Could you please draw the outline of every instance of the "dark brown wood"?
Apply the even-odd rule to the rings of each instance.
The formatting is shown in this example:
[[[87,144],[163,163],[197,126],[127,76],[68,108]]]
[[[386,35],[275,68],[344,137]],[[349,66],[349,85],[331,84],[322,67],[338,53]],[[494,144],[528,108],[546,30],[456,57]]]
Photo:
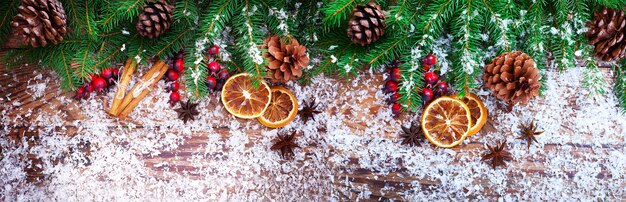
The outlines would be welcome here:
[[[14,48],[18,48],[23,45],[22,39],[15,35],[10,35],[6,40],[0,47],[1,48],[8,48],[6,49]],[[0,43],[1,45],[1,41]]]
[[[11,129],[8,135],[15,144],[20,144],[24,138],[29,139],[28,144],[37,144],[39,135],[31,128],[44,127],[35,122],[35,117],[49,113],[63,114],[65,118],[64,122],[56,127],[64,127],[65,131],[57,135],[75,135],[78,130],[72,123],[76,120],[88,120],[80,111],[80,101],[72,101],[64,104],[56,98],[63,96],[72,97],[73,93],[60,91],[59,82],[55,81],[49,83],[43,96],[38,99],[27,93],[27,83],[34,75],[41,74],[45,77],[51,77],[53,73],[30,66],[8,70],[0,66],[0,89],[2,93],[0,97],[7,98],[0,103],[0,111],[5,110],[9,113],[2,119],[4,126]],[[348,192],[339,191],[344,196],[343,200],[354,200],[360,191],[357,187],[361,185],[367,185],[372,193],[370,200],[384,200],[388,199],[401,200],[405,199],[400,193],[411,191],[410,183],[417,182],[422,185],[421,190],[426,192],[432,189],[437,189],[442,183],[436,180],[412,177],[403,165],[403,161],[398,161],[399,169],[384,175],[375,170],[366,169],[359,164],[359,158],[349,153],[337,153],[336,148],[330,148],[334,154],[350,156],[350,162],[346,165],[332,165],[329,161],[327,166],[335,177],[332,182],[335,189],[348,190]],[[155,156],[146,155],[140,156],[146,166],[150,168],[152,176],[160,179],[167,180],[169,176],[164,174],[166,170],[175,170],[181,173],[189,172],[185,177],[200,179],[204,176],[193,174],[200,170],[190,163],[194,155],[202,154],[208,139],[209,131],[199,131],[184,140],[182,145],[173,151],[165,150]],[[370,99],[356,100],[352,103],[329,107],[325,113],[346,115],[342,123],[357,134],[367,128],[367,120],[374,116],[378,110],[385,110],[388,106],[381,106],[371,95]],[[549,157],[544,154],[539,154],[531,159],[523,159],[510,163],[525,168],[519,173],[510,173],[507,183],[513,183],[520,178],[543,178],[552,176],[543,164]],[[578,156],[587,153],[604,154],[621,149],[624,145],[601,145],[600,149],[591,145],[570,143],[566,142],[561,145],[544,145],[544,153],[557,152],[564,144],[572,147],[571,155]],[[479,154],[468,152],[482,148],[484,143],[469,139],[471,143],[461,145],[452,149],[457,153],[452,164],[457,165],[461,163],[459,159],[464,158],[479,158]],[[339,95],[349,92],[364,90],[373,96],[379,88],[368,86],[353,86],[341,78],[334,81],[339,84]],[[45,178],[40,170],[30,167],[25,169],[32,180],[37,181]],[[391,141],[397,141],[396,128],[386,124],[385,131],[390,131],[383,135]],[[228,127],[219,127],[210,132],[220,134],[223,140],[227,140],[230,135]],[[381,86],[383,82],[381,74],[362,78],[373,81],[372,86]],[[486,188],[483,193],[475,193],[469,197],[474,199],[478,194],[495,198],[499,197],[498,193]],[[259,136],[255,131],[243,131],[250,135],[251,143],[246,147],[252,147]],[[606,179],[612,175],[604,167],[596,178],[601,179]],[[484,129],[494,131],[498,124],[490,119]],[[25,154],[25,158],[36,164],[42,162],[30,154]],[[490,187],[486,177],[472,183]],[[574,171],[564,170],[568,177],[569,183],[573,183]],[[303,147],[302,151],[308,156],[313,155],[311,147]],[[574,131],[568,131],[568,126],[564,125],[560,130],[566,134],[574,134]],[[126,127],[123,122],[115,122],[110,128]],[[127,130],[138,131],[148,131],[142,125]],[[593,138],[592,134],[576,134],[589,139]],[[569,107],[576,108],[576,100],[571,100]],[[352,107],[353,103],[360,109],[369,109],[369,113]],[[517,193],[515,189],[506,189],[507,193]],[[345,180],[351,182],[352,186],[346,187]],[[12,106],[15,101],[20,102],[21,106]],[[407,123],[409,117],[399,117]],[[155,122],[164,122],[167,118]],[[611,70],[603,69],[606,73]],[[100,101],[108,103],[105,99]],[[129,121],[133,122],[131,116]]]

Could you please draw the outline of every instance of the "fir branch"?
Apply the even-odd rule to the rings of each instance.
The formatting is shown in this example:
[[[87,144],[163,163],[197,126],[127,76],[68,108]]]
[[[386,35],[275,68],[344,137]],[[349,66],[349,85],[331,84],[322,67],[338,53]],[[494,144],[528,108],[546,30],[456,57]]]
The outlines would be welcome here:
[[[61,84],[62,88],[69,89],[75,89],[79,84],[79,82],[75,82],[75,77],[74,70],[71,66],[71,63],[70,56],[65,53],[64,50],[60,50],[59,49],[62,62],[60,70],[59,71],[59,67],[55,68],[56,72],[62,76],[62,80]]]
[[[479,71],[480,61],[478,54],[480,44],[478,35],[484,26],[482,24],[484,21],[478,11],[481,5],[475,1],[467,1],[466,4],[460,5],[460,9],[458,11],[458,16],[452,24],[452,30],[458,40],[454,43],[455,51],[454,63],[452,75],[456,88],[460,90],[460,95],[462,95],[475,86],[474,77]]]
[[[370,51],[370,53],[364,57],[368,64],[372,65],[373,67],[377,67],[394,59],[403,52],[409,50],[415,40],[410,40],[413,39],[412,33],[397,32],[398,34],[388,33],[388,39],[376,44]]]
[[[161,58],[165,58],[171,56],[175,53],[184,48],[185,45],[193,38],[194,34],[193,29],[188,27],[182,26],[178,26],[171,29],[166,34],[155,40],[152,40],[153,43],[147,48],[147,55],[152,56],[156,56]]]
[[[326,34],[322,38],[316,45],[319,51],[324,55],[324,59],[319,66],[313,69],[312,77],[324,72],[327,73],[337,73],[346,76],[346,72],[353,72],[361,68],[352,68],[356,66],[360,67],[364,62],[363,60],[355,61],[357,58],[352,55],[366,55],[366,49],[355,44],[348,38],[342,30],[336,30]]]
[[[616,73],[614,87],[614,91],[617,97],[618,102],[622,109],[623,110],[621,111],[626,113],[626,60],[624,60],[618,65],[614,65],[612,70]]]
[[[198,3],[194,0],[180,0],[182,1],[177,1],[174,6],[175,6],[173,14],[173,18],[177,21],[179,21],[183,23],[186,23],[186,26],[192,26],[196,23],[196,19],[199,15]]]
[[[131,1],[123,0],[111,0],[105,5],[109,5],[103,10],[103,15],[97,23],[99,27],[101,27],[104,32],[110,32],[118,28],[118,26],[124,22],[134,22],[139,15],[142,9],[146,2],[146,0],[129,0]]]
[[[215,37],[219,35],[220,31],[224,28],[225,25],[240,6],[236,0],[225,0],[223,1],[212,2],[209,7],[207,12],[202,17],[201,23],[203,25],[199,28],[208,41],[212,41]]]
[[[322,21],[323,25],[327,28],[331,28],[338,27],[344,22],[357,4],[363,2],[360,0],[337,0],[329,3],[325,5],[322,9],[322,11],[325,15]]]
[[[296,2],[291,9],[295,11],[293,15],[290,20],[293,25],[295,26],[295,30],[301,30],[296,32],[292,32],[291,34],[298,39],[301,44],[307,46],[307,48],[314,48],[314,44],[322,32],[319,28],[322,27],[322,13],[320,12],[320,8],[324,2],[310,1],[302,0],[304,1]]]
[[[254,28],[262,27],[262,22],[258,21],[263,18],[259,16],[254,16],[258,8],[252,0],[247,0],[242,3],[241,7],[242,13],[234,17],[234,25],[237,27],[239,34],[236,40],[237,48],[238,53],[243,56],[242,59],[243,66],[253,79],[253,83],[255,86],[264,79],[266,73],[265,66],[265,60],[262,56],[263,50],[258,47],[262,44],[263,34],[260,30]]]
[[[185,54],[187,55],[185,63],[186,65],[184,77],[186,82],[187,87],[186,89],[188,93],[190,93],[192,100],[198,100],[208,94],[209,90],[207,87],[205,78],[206,78],[208,74],[206,64],[206,60],[203,54],[202,47],[189,47],[185,50]]]
[[[72,31],[69,35],[69,38],[76,37],[83,37],[87,36],[94,40],[98,37],[98,33],[97,23],[95,22],[96,14],[95,8],[99,7],[99,1],[95,0],[66,0],[64,4],[65,8],[68,18],[68,24]]]
[[[88,40],[83,43],[79,43],[76,51],[72,54],[72,58],[76,65],[74,72],[78,77],[83,78],[88,78],[89,74],[96,73],[95,63],[96,61],[92,58],[93,54],[97,48],[95,41]]]
[[[19,4],[19,0],[9,0],[8,2],[2,3],[0,5],[0,44],[3,44],[6,39],[11,34],[12,28],[10,25],[12,18],[15,14],[17,12],[17,8]]]
[[[267,26],[271,33],[283,36],[291,36],[292,31],[291,30],[295,25],[289,20],[289,16],[283,7],[278,8],[278,6],[285,3],[277,2],[269,2],[265,0],[258,0],[267,10],[261,10],[262,14],[265,18],[265,23],[267,23]]]
[[[402,96],[399,100],[400,103],[403,103],[403,107],[411,111],[419,111],[419,107],[422,106],[421,94],[421,90],[424,83],[423,78],[421,58],[423,57],[422,51],[417,46],[411,50],[410,54],[406,54],[401,56],[400,60],[404,62],[400,65],[400,69],[402,74],[400,79],[399,94]]]
[[[509,10],[511,1],[494,0],[496,1],[482,0],[482,4],[484,5],[484,11],[485,15],[483,18],[489,23],[485,23],[486,27],[489,31],[493,41],[497,41],[495,45],[500,48],[499,49],[507,52],[516,47],[510,47],[514,45],[511,41],[512,39],[509,26],[511,22],[512,15]],[[503,51],[498,51],[499,54]]]
[[[402,0],[398,2],[397,1],[396,5],[390,7],[388,11],[389,14],[386,19],[386,22],[388,26],[393,28],[402,30],[403,29],[415,29],[414,24],[417,24],[417,19],[420,14],[423,14],[419,11],[422,9],[422,5],[425,5],[425,0]]]
[[[550,38],[551,42],[549,47],[555,58],[554,61],[560,70],[565,69],[575,66],[574,50],[575,40],[572,31],[572,26],[570,22],[566,22],[561,25],[562,26],[554,25],[558,27],[552,27],[550,31]]]

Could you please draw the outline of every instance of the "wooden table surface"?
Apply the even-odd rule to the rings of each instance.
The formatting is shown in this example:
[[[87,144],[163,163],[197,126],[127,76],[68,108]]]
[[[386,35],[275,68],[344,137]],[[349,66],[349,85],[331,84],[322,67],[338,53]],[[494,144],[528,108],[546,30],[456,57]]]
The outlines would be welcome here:
[[[76,121],[86,121],[91,118],[80,110],[81,102],[77,101],[64,103],[57,98],[74,96],[72,92],[63,92],[59,87],[59,81],[48,81],[44,93],[37,99],[28,88],[33,77],[41,73],[44,78],[57,78],[50,72],[31,65],[11,70],[0,67],[0,97],[4,98],[0,103],[0,111],[5,113],[2,118],[2,131],[8,132],[10,143],[4,146],[6,150],[23,144],[25,138],[27,144],[38,145],[39,129],[44,128],[57,127],[60,135],[73,136],[82,130],[76,127]],[[393,162],[387,162],[398,168],[384,173],[375,168],[362,166],[364,159],[358,154],[331,145],[326,152],[330,156],[343,156],[349,161],[341,163],[328,161],[326,166],[330,170],[327,179],[330,183],[331,190],[321,190],[314,188],[303,190],[305,194],[330,196],[331,194],[341,200],[353,200],[358,197],[364,185],[371,194],[363,199],[376,200],[392,199],[399,200],[408,200],[406,193],[416,194],[410,185],[418,183],[422,189],[416,192],[441,192],[448,182],[432,177],[415,175],[412,168],[406,168],[404,164],[414,166],[415,162],[408,162],[408,159],[397,159]],[[477,178],[471,183],[483,187],[477,192],[466,191],[465,196],[471,199],[497,199],[507,193],[520,194],[517,183],[521,181],[529,182],[555,178],[555,175],[568,186],[575,186],[577,172],[576,168],[562,167],[562,173],[555,173],[544,164],[551,159],[550,154],[562,152],[565,146],[574,159],[587,153],[600,154],[608,154],[614,151],[623,152],[625,139],[611,144],[594,145],[577,142],[547,143],[540,148],[541,152],[530,157],[515,159],[510,166],[522,169],[509,173],[504,181],[510,185],[503,192],[491,188],[489,173]],[[195,131],[184,140],[176,149],[163,151],[156,155],[141,155],[145,166],[155,179],[185,178],[202,180],[203,175],[193,175],[199,168],[193,165],[191,160],[195,155],[206,152],[207,142],[217,140],[209,140],[208,134],[218,134],[222,137],[218,141],[227,141],[231,134],[228,127],[215,127],[211,132]],[[382,75],[376,74],[360,78],[371,80],[373,85],[353,85],[343,79],[332,79],[341,86],[334,96],[338,96],[348,92],[369,91],[370,98],[361,99],[325,108],[324,113],[333,115],[342,114],[344,127],[356,134],[370,134],[365,132],[370,125],[368,120],[376,116],[379,110],[388,110],[388,106],[381,106],[374,96],[379,90],[375,85],[383,85]],[[477,138],[445,152],[451,152],[449,164],[454,165],[463,164],[468,159],[479,159],[488,140]],[[399,144],[397,123],[387,122],[379,129],[386,132],[378,136],[368,135],[362,136],[383,141],[388,140]],[[127,122],[112,121],[109,126],[111,130],[121,127],[125,130],[137,132],[152,130],[160,125],[144,127],[132,118]],[[30,182],[46,187],[46,179],[41,169],[24,167]],[[51,114],[61,114],[64,120],[54,125],[42,125],[34,119]],[[497,133],[506,129],[491,118],[481,133]],[[595,177],[598,181],[613,180],[613,174],[606,167],[602,167]],[[313,158],[316,143],[307,145],[298,150],[305,153],[306,159]],[[553,134],[575,135],[577,131],[568,130],[568,126],[564,125]],[[37,155],[24,154],[24,159],[39,163]],[[92,98],[106,106],[108,98],[99,96]],[[258,133],[252,130],[241,132],[250,134],[252,140],[258,139]],[[624,200],[623,192],[606,198]],[[91,150],[87,144],[79,150],[88,154]],[[398,122],[407,122],[411,117],[405,114]],[[331,135],[333,133],[320,128],[319,133]],[[151,113],[139,111],[134,113],[133,117],[141,116],[141,113]],[[244,147],[253,147],[256,141],[252,141]],[[618,187],[626,187],[622,179]],[[367,147],[370,142],[364,141],[362,147]],[[592,134],[580,134],[591,139]],[[186,174],[178,176],[171,174],[177,172]],[[154,122],[167,121],[169,117]],[[428,144],[429,149],[439,150]],[[132,122],[135,126],[131,127],[127,124]],[[614,131],[618,134],[626,131]],[[579,189],[571,187],[570,191]],[[222,148],[226,153],[228,148]],[[315,171],[309,171],[312,176]],[[548,101],[542,100],[538,104]],[[302,167],[306,167],[303,160]],[[231,119],[226,116],[225,120]]]

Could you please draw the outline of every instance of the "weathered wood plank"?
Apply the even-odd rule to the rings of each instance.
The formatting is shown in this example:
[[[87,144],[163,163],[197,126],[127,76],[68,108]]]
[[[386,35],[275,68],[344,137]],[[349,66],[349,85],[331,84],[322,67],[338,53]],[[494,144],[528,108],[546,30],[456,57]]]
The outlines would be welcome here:
[[[36,127],[48,127],[35,122],[37,116],[52,113],[63,115],[64,121],[55,127],[65,127],[65,135],[71,136],[79,132],[73,121],[89,119],[80,110],[81,101],[72,100],[68,103],[61,102],[58,97],[71,97],[74,93],[61,91],[57,81],[47,83],[46,90],[40,98],[33,98],[28,89],[29,83],[35,74],[42,74],[46,77],[55,78],[50,72],[40,70],[33,66],[9,70],[0,67],[0,89],[3,93],[1,96],[0,111],[8,110],[7,116],[2,118],[3,125],[12,129],[8,136],[18,145],[25,136],[30,140],[27,144],[37,144]],[[378,171],[363,167],[359,162],[358,156],[331,148],[331,153],[349,157],[348,163],[343,165],[329,165],[335,177],[331,184],[336,188],[350,190],[351,194],[340,192],[346,200],[353,199],[362,191],[357,187],[366,186],[372,193],[369,198],[373,200],[388,199],[405,199],[401,193],[411,191],[411,183],[417,182],[422,186],[420,190],[426,192],[442,186],[442,182],[433,179],[412,177],[400,158],[397,164],[400,168],[382,176]],[[209,131],[197,131],[190,135],[174,150],[164,150],[158,155],[144,154],[140,156],[145,166],[151,169],[150,175],[164,180],[171,179],[173,173],[192,179],[202,179],[203,175],[199,174],[202,168],[191,163],[194,156],[229,152],[229,148],[216,148],[212,151],[207,151],[208,136],[218,134],[223,142],[229,139],[231,133],[227,127],[216,127]],[[364,99],[355,99],[352,103],[328,107],[324,113],[344,115],[342,123],[356,134],[361,134],[368,126],[368,120],[380,110],[386,110],[388,106],[381,106],[374,96]],[[551,177],[553,173],[547,172],[544,163],[549,157],[542,154],[529,159],[521,159],[510,164],[524,168],[521,173],[510,173],[509,183],[526,176],[537,178]],[[571,143],[555,144],[547,144],[543,147],[544,153],[558,152],[563,146],[571,146],[571,155],[576,156],[591,152],[596,153],[606,153],[623,148],[623,143],[599,145]],[[467,152],[483,148],[484,143],[472,140],[468,143],[451,149],[456,152],[452,165],[459,166],[461,158],[478,158],[477,153]],[[370,95],[374,95],[378,91],[377,87],[359,85],[354,86],[342,79],[336,79],[340,95],[350,92],[363,91]],[[133,132],[152,130],[161,126],[157,125],[146,128],[138,123],[131,127],[122,122],[113,122],[105,126],[113,130],[121,128]],[[396,128],[386,124],[382,129],[387,132],[382,136],[390,141],[397,141]],[[249,134],[251,141],[245,147],[253,147],[260,134],[253,130],[242,131]],[[382,76],[375,75],[362,78],[372,81],[372,86],[383,86]],[[25,168],[35,181],[42,179],[42,171],[31,168]],[[600,173],[595,177],[600,180],[610,178],[612,174],[602,167]],[[302,152],[309,158],[315,148],[313,144],[302,148]],[[486,188],[480,195],[496,197],[500,194]],[[490,186],[485,178],[472,182],[486,187]],[[497,123],[490,121],[484,130],[495,130]],[[571,181],[575,172],[564,168],[563,171]],[[101,97],[94,98],[106,106],[107,100]],[[163,117],[163,120],[155,120],[155,123],[164,123],[171,117]],[[34,162],[41,162],[31,155],[25,155]],[[565,124],[562,129],[564,133],[571,134],[575,131],[567,131]],[[576,100],[570,100],[570,107],[576,107]],[[506,193],[516,193],[516,189],[508,188]],[[589,139],[593,138],[592,134],[580,134]],[[134,114],[151,113],[148,111],[138,111]],[[401,120],[408,121],[409,117],[403,116]],[[14,106],[15,101],[19,102],[20,106]],[[329,134],[321,129],[320,133]],[[346,181],[351,185],[347,188]],[[602,71],[609,72],[608,68]],[[131,116],[130,122],[134,123]]]

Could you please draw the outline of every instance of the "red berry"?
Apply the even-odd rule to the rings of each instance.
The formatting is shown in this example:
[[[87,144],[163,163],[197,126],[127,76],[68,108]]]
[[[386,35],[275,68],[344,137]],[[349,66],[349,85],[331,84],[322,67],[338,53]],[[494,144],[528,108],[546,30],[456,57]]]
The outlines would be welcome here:
[[[396,59],[394,59],[391,64],[390,67],[393,68],[398,68],[401,63]]]
[[[423,66],[423,68],[424,72],[428,72],[430,70],[431,66],[426,64],[421,65]]]
[[[395,93],[390,96],[388,101],[390,102],[388,103],[395,103],[400,99],[401,95],[397,93]]]
[[[433,72],[427,72],[424,76],[425,83],[429,85],[433,85],[437,82],[439,78],[438,78],[437,74],[436,74]]]
[[[86,85],[85,89],[87,92],[88,93],[93,92],[95,89],[93,85]]]
[[[400,73],[400,69],[398,68],[395,68],[391,69],[389,76],[389,79],[393,81],[399,81],[401,77]]]
[[[173,70],[175,70],[175,71],[180,73],[181,72],[184,70],[184,61],[181,59],[176,59],[173,66]]]
[[[422,96],[422,100],[424,103],[428,103],[434,98],[434,94],[432,90],[428,88],[424,88],[422,91],[421,96]]]
[[[435,90],[438,95],[445,95],[443,94],[447,93],[449,87],[447,83],[443,82],[438,82],[440,83],[437,83]]]
[[[175,59],[180,60],[178,59],[183,59],[184,57],[184,53],[185,52],[181,51],[177,53],[176,52]]]
[[[170,94],[170,99],[169,101],[170,105],[174,105],[178,102],[180,101],[180,94],[176,91],[175,91]]]
[[[206,80],[207,80],[207,88],[212,89],[210,90],[214,90],[216,88],[217,84],[217,79],[215,77],[209,76],[208,76]]]
[[[111,78],[115,75],[112,73],[114,73],[112,68],[106,68],[102,70],[100,74],[100,77],[107,79]]]
[[[166,77],[168,81],[176,81],[178,79],[179,75],[175,70],[171,69],[169,69],[166,74]]]
[[[108,87],[107,82],[104,78],[100,77],[99,77],[92,79],[90,86],[93,86],[95,91],[98,92],[104,92],[104,90]]]
[[[166,87],[166,91],[169,92],[173,92],[178,91],[180,86],[178,82],[174,81],[172,82]]]
[[[394,81],[389,80],[389,81],[386,82],[385,87],[385,91],[388,92],[394,92],[394,93],[398,91],[398,83]]]
[[[118,68],[114,68],[112,69],[114,78],[116,78],[116,80],[119,76],[119,69]]]
[[[213,72],[218,73],[216,72],[220,71],[221,67],[216,61],[213,61],[209,63],[208,68],[211,72]]]
[[[224,81],[227,80],[230,76],[229,72],[225,69],[224,69],[220,71],[217,76],[219,77],[217,78]]]
[[[83,98],[85,93],[85,88],[83,87],[78,87],[76,91],[76,96],[75,94],[74,98],[79,99]]]
[[[219,54],[219,47],[216,45],[214,45],[210,47],[208,51],[209,54],[211,55],[215,55]]]
[[[89,81],[92,81],[99,77],[99,75],[94,73],[95,74],[89,74]]]
[[[429,54],[423,58],[423,64],[432,65],[434,65],[436,62],[436,58],[433,54]]]
[[[391,106],[392,114],[395,116],[393,117],[397,117],[401,112],[401,108],[400,104],[396,104],[398,103],[394,104]]]
[[[223,81],[218,80],[217,85],[215,89],[215,90],[220,91],[222,90],[223,86],[225,83],[225,81],[221,80]]]

